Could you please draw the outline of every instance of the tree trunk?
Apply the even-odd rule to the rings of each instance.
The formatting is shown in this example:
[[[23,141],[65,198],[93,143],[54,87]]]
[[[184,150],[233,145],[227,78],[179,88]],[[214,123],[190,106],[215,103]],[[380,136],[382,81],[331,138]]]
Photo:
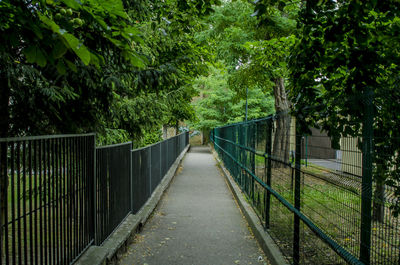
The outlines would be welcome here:
[[[284,83],[284,79],[282,77],[275,80],[274,94],[275,100],[275,110],[278,115],[277,119],[275,123],[275,133],[272,154],[274,158],[282,162],[287,163],[289,162],[290,134],[290,125],[291,119],[290,115],[280,112],[288,111],[289,107],[289,103],[285,89]],[[284,167],[284,164],[279,162],[273,162],[271,166],[275,168],[280,167]]]
[[[0,148],[0,244],[3,244],[3,232],[4,234],[3,226],[8,223],[5,218],[6,214],[6,209],[7,199],[6,194],[8,186],[8,182],[7,167],[6,163],[7,159],[7,143],[1,143]],[[3,77],[0,77],[0,84],[6,85],[0,89],[0,138],[8,137],[9,131],[9,107],[10,89],[8,85],[7,78]],[[2,259],[5,253],[0,253]]]
[[[167,125],[163,125],[162,127],[163,135],[163,140],[166,140],[168,137],[168,126]]]
[[[179,121],[176,121],[175,128],[175,132],[177,136],[179,133]]]

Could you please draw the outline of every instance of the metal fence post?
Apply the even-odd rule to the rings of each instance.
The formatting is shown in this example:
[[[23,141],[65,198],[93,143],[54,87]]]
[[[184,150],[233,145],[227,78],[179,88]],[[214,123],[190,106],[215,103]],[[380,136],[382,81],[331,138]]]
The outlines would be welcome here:
[[[152,148],[150,147],[148,147],[149,151],[148,162],[148,166],[147,170],[149,175],[149,197],[151,197],[152,193],[152,174],[151,170],[152,160],[151,162],[152,158],[151,152],[152,154]]]
[[[133,156],[132,152],[133,148],[133,143],[131,143],[130,152],[129,151],[130,155],[130,195],[131,199],[130,203],[131,207],[130,212],[133,214],[134,205],[133,204],[134,193],[133,192],[133,182],[134,184],[133,175]]]
[[[371,229],[371,222],[372,218],[371,213],[372,191],[372,163],[373,141],[373,92],[372,88],[368,87],[364,96],[364,108],[363,127],[362,131],[363,135],[362,156],[362,184],[361,207],[361,228],[360,251],[360,260],[366,265],[370,264]]]
[[[266,136],[266,148],[265,153],[267,154],[267,158],[265,159],[266,177],[266,183],[270,188],[271,184],[272,162],[271,158],[272,150],[272,119],[271,119],[267,121]],[[270,204],[271,194],[269,190],[266,191],[265,206],[265,229],[269,229],[270,225]]]
[[[256,134],[256,126],[254,122],[250,127],[250,143],[251,149],[255,150],[256,148],[256,138],[255,140]],[[255,168],[255,156],[254,152],[250,152],[250,161],[251,165],[250,165],[252,173],[255,175],[256,175]],[[253,202],[254,202],[255,194],[255,181],[253,177],[251,177],[251,197]]]
[[[98,245],[97,232],[97,185],[97,180],[96,161],[96,135],[94,135],[93,138],[93,185],[93,225],[92,229],[93,229],[92,233],[95,244],[96,245]]]
[[[294,205],[297,210],[300,210],[300,206],[301,200],[300,196],[301,192],[300,193],[301,186],[300,188],[301,168],[301,150],[302,144],[301,146],[302,136],[296,120],[296,127],[295,125],[296,130],[295,143],[295,176],[294,199]],[[294,214],[294,224],[293,247],[293,258],[294,264],[299,264],[300,260],[300,219],[298,215]]]

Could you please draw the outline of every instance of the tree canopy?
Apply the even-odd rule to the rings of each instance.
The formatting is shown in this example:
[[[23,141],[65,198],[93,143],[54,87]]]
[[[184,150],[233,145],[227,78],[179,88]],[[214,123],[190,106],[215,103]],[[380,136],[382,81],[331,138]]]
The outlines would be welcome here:
[[[105,1],[90,0],[80,1],[63,0],[59,1],[13,1],[5,0],[0,2],[0,76],[2,87],[0,94],[0,137],[39,134],[86,132],[93,131],[100,133],[100,139],[113,140],[105,134],[115,135],[115,139],[140,139],[147,130],[153,131],[164,123],[171,123],[181,119],[191,118],[194,114],[190,104],[192,90],[186,87],[196,76],[204,71],[202,48],[193,41],[194,32],[199,25],[199,18],[212,12],[212,6],[219,2],[212,0],[196,1],[196,3],[175,0],[167,1],[123,1],[119,0]]]
[[[398,154],[400,150],[400,107],[399,81],[398,74],[400,62],[399,38],[400,22],[399,18],[400,12],[398,1],[349,1],[342,0],[338,1],[308,1],[304,3],[298,20],[299,39],[296,44],[290,60],[291,78],[290,98],[293,103],[293,111],[303,125],[303,131],[309,126],[318,126],[327,131],[333,140],[334,147],[338,148],[339,139],[343,136],[362,136],[363,122],[368,114],[368,102],[372,100],[373,112],[373,149],[375,169],[374,178],[377,183],[385,183],[396,187],[396,195],[400,197],[400,162]],[[395,215],[399,213],[399,205],[393,205]],[[360,150],[364,141],[359,141]]]

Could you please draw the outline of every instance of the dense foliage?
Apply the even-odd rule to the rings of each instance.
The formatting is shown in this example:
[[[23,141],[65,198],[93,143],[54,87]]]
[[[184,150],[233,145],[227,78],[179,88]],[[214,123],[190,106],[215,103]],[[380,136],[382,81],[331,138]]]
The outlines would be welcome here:
[[[67,133],[97,131],[100,135],[99,139],[108,143],[123,139],[139,139],[148,131],[153,132],[164,124],[171,124],[181,120],[194,117],[190,102],[193,91],[187,86],[196,76],[204,71],[201,48],[192,41],[194,32],[198,26],[198,20],[212,11],[211,7],[218,1],[209,0],[190,2],[174,0],[168,1],[123,1],[119,0],[105,1],[90,0],[80,1],[67,0],[57,1],[11,1],[5,0],[0,2],[0,76],[2,87],[0,94],[0,133],[1,137],[34,134]]]
[[[214,127],[229,123],[245,120],[245,108],[246,97],[248,97],[248,118],[251,119],[263,117],[274,112],[272,92],[274,88],[268,82],[264,82],[267,71],[263,69],[257,73],[251,63],[256,59],[248,48],[253,42],[257,42],[257,19],[251,15],[254,7],[246,1],[229,1],[218,7],[204,22],[204,29],[196,34],[196,41],[207,46],[210,54],[210,63],[216,66],[210,68],[208,76],[199,78],[194,85],[201,95],[194,104],[199,121],[193,125],[197,129],[206,131]]]
[[[374,161],[377,166],[374,174],[378,187],[387,184],[396,187],[396,194],[400,197],[400,84],[398,76],[400,61],[400,9],[398,0],[326,0],[312,1],[290,0],[224,1],[220,7],[218,0],[185,1],[179,0],[140,0],[136,1],[116,0],[103,1],[97,0],[1,0],[0,6],[0,137],[62,133],[98,132],[98,142],[104,144],[132,140],[138,146],[160,140],[162,126],[175,126],[184,120],[191,120],[194,127],[201,130],[207,130],[215,126],[244,119],[246,92],[248,88],[249,118],[257,118],[272,113],[272,97],[276,113],[291,108],[302,123],[303,133],[310,127],[320,127],[333,138],[333,147],[338,149],[339,139],[344,136],[361,136],[369,98],[373,97]],[[277,125],[277,134],[286,130],[287,121]],[[201,95],[192,105],[192,97]],[[398,204],[394,213],[400,213]]]
[[[198,78],[195,84],[195,88],[199,91],[200,94],[198,98],[194,100],[194,104],[198,120],[194,125],[195,129],[207,132],[210,129],[230,123],[239,122],[245,120],[245,108],[246,100],[238,96],[234,91],[230,89],[227,83],[228,79],[228,75],[226,71],[215,68],[211,68],[210,73],[207,77]],[[268,94],[263,93],[262,88],[256,87],[248,91],[248,119],[252,119],[264,117],[274,112],[273,98]]]
[[[303,3],[298,22],[299,34],[300,38],[293,51],[290,65],[292,88],[290,94],[295,115],[302,118],[304,130],[309,126],[319,126],[327,131],[334,141],[334,147],[338,148],[340,136],[361,136],[363,128],[362,124],[368,117],[368,102],[372,100],[373,109],[374,161],[376,168],[374,175],[377,185],[383,189],[383,183],[396,187],[396,195],[400,197],[400,129],[400,105],[399,80],[398,76],[400,61],[399,39],[400,27],[400,9],[399,2],[393,0],[381,1],[371,0],[337,1],[326,0],[322,1],[308,1]],[[399,205],[393,205],[395,214],[399,214]],[[374,196],[382,192],[377,189]],[[359,146],[361,150],[363,142],[360,142]]]

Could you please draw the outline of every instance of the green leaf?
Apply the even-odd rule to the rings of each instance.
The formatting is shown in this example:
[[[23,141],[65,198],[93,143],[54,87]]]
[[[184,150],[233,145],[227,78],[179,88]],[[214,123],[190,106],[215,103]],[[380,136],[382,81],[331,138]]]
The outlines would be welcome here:
[[[36,48],[38,47],[34,46],[30,46],[26,48],[23,51],[24,55],[25,55],[28,62],[29,63],[34,63],[36,60]]]
[[[45,26],[51,30],[55,33],[60,34],[60,29],[59,25],[56,24],[53,20],[42,14],[38,13],[39,18],[45,25]]]
[[[56,66],[57,70],[59,74],[63,75],[66,73],[66,69],[67,70],[65,65],[63,61],[61,60],[59,60]]]
[[[60,28],[54,21],[43,15],[39,13],[39,17],[42,22],[46,25],[46,27],[50,29],[55,33],[59,35],[65,40],[68,45],[74,52],[82,61],[85,65],[88,65],[90,61],[90,53],[86,46],[74,36],[72,34],[68,33],[63,29],[60,29]],[[61,52],[62,50],[58,51]]]
[[[46,58],[42,51],[36,46],[29,46],[23,50],[23,52],[25,55],[28,62],[29,63],[36,63],[40,66],[42,67],[46,66],[47,62]]]
[[[46,57],[42,51],[40,50],[42,49],[37,48],[36,57],[36,62],[39,66],[44,67],[46,66],[47,62]]]
[[[76,73],[77,72],[77,68],[75,64],[72,62],[68,60],[65,60],[65,63],[66,61],[68,67],[74,72]]]
[[[67,42],[69,46],[74,52],[82,61],[85,65],[88,65],[90,62],[90,57],[91,59],[90,53],[86,46],[81,43],[76,37],[69,33],[65,33],[63,36],[63,37]]]
[[[81,9],[82,3],[81,1],[77,0],[62,0],[63,3],[69,7],[74,9],[77,10]]]
[[[66,53],[68,49],[67,48],[64,44],[63,42],[59,41],[58,41],[54,47],[52,53],[53,57],[57,59],[62,57]]]
[[[97,67],[98,67],[104,62],[104,58],[100,57],[93,53],[90,53],[91,59],[90,58],[90,63]]]
[[[32,25],[32,30],[39,39],[43,39],[43,35],[40,28],[38,26],[34,25]]]

